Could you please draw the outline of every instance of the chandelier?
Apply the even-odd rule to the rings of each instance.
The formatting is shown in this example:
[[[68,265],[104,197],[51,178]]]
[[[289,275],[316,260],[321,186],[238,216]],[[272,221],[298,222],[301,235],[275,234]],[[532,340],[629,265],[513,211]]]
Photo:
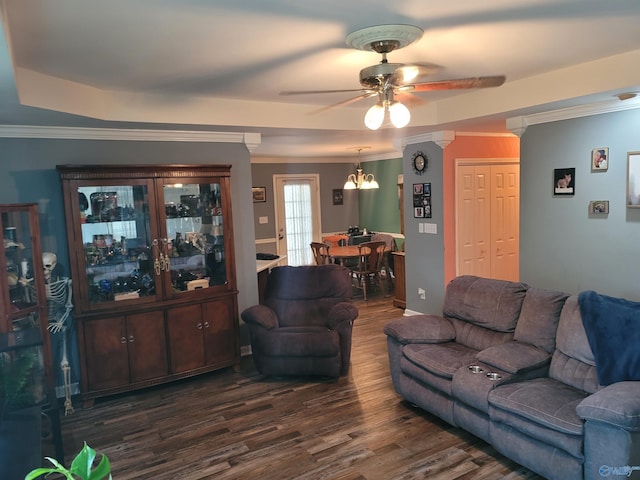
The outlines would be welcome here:
[[[375,179],[373,174],[365,174],[360,164],[360,151],[368,147],[355,147],[358,151],[358,162],[355,174],[349,174],[345,183],[343,189],[348,190],[352,190],[356,189],[360,190],[371,189],[379,189],[379,184]]]

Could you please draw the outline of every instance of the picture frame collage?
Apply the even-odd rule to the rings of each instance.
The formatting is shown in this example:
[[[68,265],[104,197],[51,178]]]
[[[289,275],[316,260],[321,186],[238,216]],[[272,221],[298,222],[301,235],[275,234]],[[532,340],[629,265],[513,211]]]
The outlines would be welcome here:
[[[640,209],[640,151],[627,152],[626,187],[626,204],[627,208],[636,209]],[[553,196],[575,196],[576,186],[575,168],[559,168],[553,170]],[[590,168],[592,174],[607,173],[611,162],[609,152],[609,147],[596,147],[591,150],[590,161]],[[610,201],[607,199],[595,199],[589,201],[588,210],[589,217],[605,216],[610,213]]]
[[[431,182],[427,183],[419,183],[413,184],[413,214],[414,218],[432,218],[431,188]]]

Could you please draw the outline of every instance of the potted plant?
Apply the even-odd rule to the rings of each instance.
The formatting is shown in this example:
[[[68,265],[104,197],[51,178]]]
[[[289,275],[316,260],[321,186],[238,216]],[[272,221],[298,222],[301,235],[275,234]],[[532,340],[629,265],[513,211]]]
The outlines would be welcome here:
[[[96,451],[89,447],[85,442],[83,448],[72,461],[70,469],[66,468],[53,458],[47,457],[45,458],[53,464],[54,468],[47,468],[43,467],[34,469],[25,476],[25,480],[35,480],[42,476],[48,476],[52,474],[58,474],[55,478],[64,478],[68,480],[95,480],[112,479],[110,463],[106,455],[101,454],[101,458],[97,466],[93,469],[93,464],[96,457]]]

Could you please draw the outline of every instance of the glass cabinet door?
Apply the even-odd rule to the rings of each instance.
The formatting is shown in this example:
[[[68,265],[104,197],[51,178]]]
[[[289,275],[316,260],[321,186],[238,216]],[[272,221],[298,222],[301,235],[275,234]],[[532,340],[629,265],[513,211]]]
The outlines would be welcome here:
[[[7,332],[32,328],[39,328],[38,309],[39,303],[45,299],[39,299],[34,274],[34,257],[40,253],[34,250],[33,241],[34,234],[30,216],[29,207],[12,207],[12,209],[2,211],[1,217],[3,240],[4,259],[6,268],[3,297],[5,309],[8,307],[6,323],[0,331]],[[40,260],[36,259],[35,266],[41,265]],[[37,217],[37,211],[33,214]]]
[[[156,274],[153,255],[153,239],[149,207],[150,188],[144,181],[137,184],[125,184],[97,185],[81,185],[77,190],[84,261],[86,272],[86,292],[88,303],[94,307],[107,302],[146,298],[150,300],[156,296]]]
[[[207,179],[206,183],[164,183],[162,187],[165,223],[164,253],[169,275],[165,279],[166,290],[174,295],[227,284],[224,237],[224,216],[220,183]]]

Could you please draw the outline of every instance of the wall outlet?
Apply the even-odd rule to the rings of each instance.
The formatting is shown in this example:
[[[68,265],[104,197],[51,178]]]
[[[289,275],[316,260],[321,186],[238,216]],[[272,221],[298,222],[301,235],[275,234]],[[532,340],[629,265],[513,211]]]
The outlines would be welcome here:
[[[268,216],[260,216],[259,219],[259,224],[267,224],[268,222]]]
[[[422,288],[418,288],[418,295],[421,300],[425,300],[426,298],[426,291]]]

